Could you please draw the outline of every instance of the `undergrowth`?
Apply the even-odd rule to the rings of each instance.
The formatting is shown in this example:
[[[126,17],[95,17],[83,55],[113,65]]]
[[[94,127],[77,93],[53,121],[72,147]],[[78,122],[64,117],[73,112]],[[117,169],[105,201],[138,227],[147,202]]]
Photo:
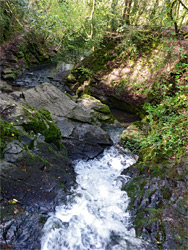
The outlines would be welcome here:
[[[188,84],[185,72],[187,72],[188,66],[185,62],[179,62],[174,69],[175,75],[175,80],[176,92],[171,94],[170,90],[172,86],[172,82],[161,82],[161,89],[164,89],[160,96],[161,102],[157,104],[153,104],[147,103],[144,107],[148,115],[143,119],[149,124],[150,128],[148,134],[142,138],[141,143],[141,149],[142,161],[148,165],[152,168],[153,164],[162,160],[167,159],[174,159],[178,162],[178,158],[186,152],[188,152]]]

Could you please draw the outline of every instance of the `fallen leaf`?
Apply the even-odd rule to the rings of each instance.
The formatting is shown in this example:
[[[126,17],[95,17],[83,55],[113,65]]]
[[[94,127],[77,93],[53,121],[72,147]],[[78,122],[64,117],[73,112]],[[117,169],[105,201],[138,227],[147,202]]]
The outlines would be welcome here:
[[[18,200],[15,199],[7,201],[11,204],[15,204],[18,203]]]

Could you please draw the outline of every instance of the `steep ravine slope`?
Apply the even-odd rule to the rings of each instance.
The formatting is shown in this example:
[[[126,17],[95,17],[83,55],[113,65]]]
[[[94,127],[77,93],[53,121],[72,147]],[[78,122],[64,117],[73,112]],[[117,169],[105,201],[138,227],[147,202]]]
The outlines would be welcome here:
[[[177,39],[154,32],[127,30],[126,35],[118,34],[105,38],[100,48],[75,67],[67,79],[67,85],[77,92],[78,95],[85,93],[95,96],[108,105],[124,110],[135,113],[140,116],[142,122],[136,122],[121,139],[121,146],[131,149],[134,152],[140,152],[138,162],[122,173],[134,177],[124,188],[128,193],[131,199],[129,208],[132,212],[137,233],[146,239],[153,239],[158,245],[159,249],[167,249],[171,250],[188,248],[188,205],[187,201],[188,161],[188,83],[188,40],[183,38]]]

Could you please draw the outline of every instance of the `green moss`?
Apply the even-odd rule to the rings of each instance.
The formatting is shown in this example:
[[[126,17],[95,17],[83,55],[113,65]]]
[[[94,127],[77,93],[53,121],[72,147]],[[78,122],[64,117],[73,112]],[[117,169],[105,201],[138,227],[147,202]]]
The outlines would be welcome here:
[[[67,93],[63,93],[70,98],[72,100],[73,100],[73,96]]]
[[[104,104],[96,111],[98,111],[105,114],[110,114],[111,112],[109,106],[108,106]]]
[[[131,124],[128,128],[124,130],[120,137],[120,142],[123,147],[127,148],[133,152],[134,153],[138,153],[140,149],[141,145],[140,144],[141,139],[144,135],[142,131],[138,127],[133,124]]]
[[[172,192],[169,187],[164,186],[164,188],[163,186],[160,190],[162,194],[164,199],[169,200],[171,198]]]
[[[2,118],[0,118],[0,158],[3,158],[3,153],[5,146],[5,142],[9,142],[13,140],[18,139],[19,141],[20,137],[19,137],[21,133],[21,132],[17,130],[13,124],[14,123],[11,123],[6,121]]]
[[[135,197],[142,197],[144,192],[143,186],[144,187],[146,183],[146,179],[145,181],[141,176],[139,176],[135,178],[125,186],[121,187],[123,188],[121,189],[126,191],[128,195],[131,199],[129,206],[131,206],[134,201]]]
[[[23,126],[26,131],[34,131],[35,133],[39,133],[43,135],[45,137],[45,141],[49,143],[54,143],[59,149],[62,147],[61,144],[61,134],[60,130],[57,126],[52,120],[50,113],[48,110],[40,109],[37,112],[33,107],[31,110],[25,108],[25,112],[27,117],[29,118],[30,122],[25,123]]]
[[[72,82],[76,82],[76,80],[75,76],[71,73],[67,76],[67,81]]]

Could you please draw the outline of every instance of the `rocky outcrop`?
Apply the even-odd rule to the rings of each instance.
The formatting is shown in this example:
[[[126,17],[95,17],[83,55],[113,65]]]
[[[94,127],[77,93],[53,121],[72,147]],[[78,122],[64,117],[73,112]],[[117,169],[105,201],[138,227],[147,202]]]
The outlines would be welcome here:
[[[27,32],[22,32],[19,34],[14,34],[14,37],[10,40],[3,43],[0,47],[0,53],[1,57],[0,62],[0,75],[3,79],[8,80],[12,82],[19,74],[24,72],[28,66],[29,65],[37,64],[47,62],[53,57],[55,53],[54,53],[53,49],[48,47],[50,46],[43,41],[45,40],[41,40],[41,36],[37,36],[36,33],[33,40],[33,37]]]
[[[66,202],[66,195],[75,183],[75,173],[70,159],[90,159],[98,155],[103,151],[105,146],[111,145],[113,143],[108,135],[101,127],[104,123],[115,122],[108,107],[97,100],[88,96],[84,96],[76,102],[62,92],[51,84],[45,84],[23,91],[6,91],[7,85],[1,81],[0,90],[1,88],[0,111],[1,116],[0,123],[2,131],[0,144],[1,154],[1,198],[2,225],[0,229],[0,247],[3,249],[9,248],[16,249],[40,249],[40,237],[43,226],[48,217],[48,213],[54,211],[55,207],[61,202]]]
[[[93,158],[103,151],[104,146],[111,145],[112,142],[108,135],[100,126],[106,123],[113,123],[115,120],[112,115],[108,106],[103,104],[95,98],[88,96],[84,96],[75,102],[71,98],[60,91],[54,86],[50,84],[43,84],[21,92],[14,92],[14,95],[3,93],[1,101],[1,114],[8,122],[12,122],[19,130],[25,130],[28,132],[33,131],[42,134],[47,142],[56,142],[60,139],[58,130],[55,125],[51,121],[55,121],[61,132],[62,142],[68,149],[68,154],[72,159],[79,158]],[[48,118],[51,114],[52,118],[48,122]]]
[[[102,153],[104,146],[107,146],[112,145],[112,142],[108,135],[104,130],[97,126],[86,123],[77,122],[66,118],[59,118],[57,122],[57,125],[60,129],[63,140],[63,143],[66,147],[68,152],[68,156],[72,159],[88,159],[93,158]]]
[[[48,217],[48,213],[54,211],[56,204],[57,206],[61,200],[66,200],[66,194],[75,182],[75,173],[71,162],[65,156],[65,151],[58,151],[57,148],[44,142],[36,144],[36,147],[23,155],[17,154],[16,161],[9,154],[0,162],[1,188],[1,206],[2,222],[0,230],[0,235],[1,249],[6,249],[8,246],[12,249],[40,249],[40,236],[43,225]],[[15,153],[20,153],[16,150]],[[11,160],[14,163],[10,163]]]
[[[47,83],[45,83],[32,88],[27,90],[22,93],[23,103],[27,103],[32,106],[39,108],[47,109],[51,114],[54,121],[57,121],[59,117],[64,117],[81,122],[92,123],[100,125],[104,122],[109,121],[113,123],[114,119],[108,107],[96,99],[88,96],[84,96],[80,99],[78,99],[77,103],[73,101],[70,97],[58,90],[59,89],[52,85]]]
[[[80,98],[75,102],[68,96],[60,91],[54,86],[50,84],[43,84],[27,90],[22,93],[22,102],[39,108],[43,108],[49,110],[51,114],[54,121],[55,121],[61,132],[63,140],[63,144],[67,147],[68,151],[68,155],[73,159],[84,158],[92,158],[96,156],[103,151],[104,146],[108,145],[112,145],[112,142],[106,132],[105,132],[99,127],[105,123],[113,123],[115,119],[113,117],[108,106],[102,103],[98,100],[92,97],[85,95]]]
[[[187,191],[188,171],[187,165],[188,159],[188,155],[186,154],[180,158],[178,163],[172,160],[167,163],[161,162],[155,165],[154,171],[150,171],[150,168],[143,164],[139,166],[139,162],[127,169],[123,171],[123,174],[130,177],[129,181],[123,189],[126,190],[130,198],[130,203],[128,208],[131,212],[134,219],[134,223],[137,234],[146,240],[151,240],[156,246],[156,248],[169,250],[176,249],[187,249],[188,245],[187,238],[188,203]]]

